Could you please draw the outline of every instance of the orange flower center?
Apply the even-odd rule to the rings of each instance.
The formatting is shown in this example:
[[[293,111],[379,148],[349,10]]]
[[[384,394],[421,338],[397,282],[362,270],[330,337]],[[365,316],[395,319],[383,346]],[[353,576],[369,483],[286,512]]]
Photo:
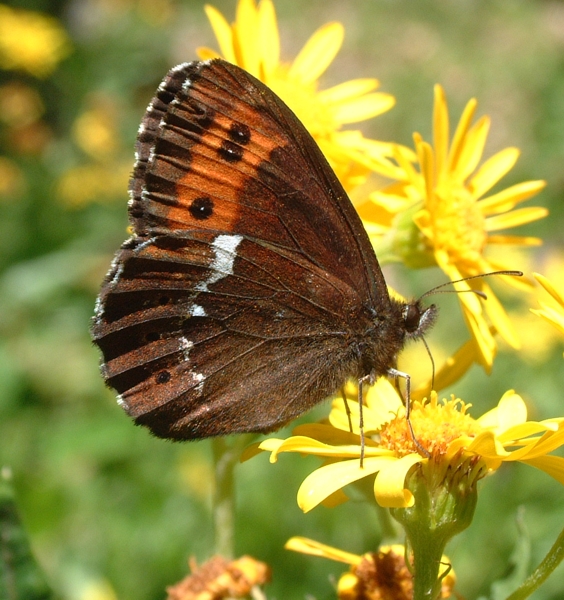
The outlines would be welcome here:
[[[444,400],[439,405],[436,393],[432,391],[431,400],[413,403],[410,419],[417,443],[431,455],[444,455],[453,441],[461,437],[474,437],[483,430],[476,421],[466,413],[467,405],[459,399]],[[399,414],[380,431],[380,446],[389,449],[399,456],[420,452],[413,440],[407,420],[403,414]]]

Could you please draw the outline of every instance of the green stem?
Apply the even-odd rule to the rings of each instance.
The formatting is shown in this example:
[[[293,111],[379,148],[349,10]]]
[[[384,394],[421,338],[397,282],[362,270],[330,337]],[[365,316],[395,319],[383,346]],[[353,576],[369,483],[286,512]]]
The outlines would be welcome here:
[[[233,559],[235,554],[234,544],[235,536],[235,483],[234,470],[239,461],[242,449],[246,446],[254,435],[240,435],[233,438],[219,437],[213,438],[212,443],[215,483],[212,508],[214,529],[214,549],[216,554],[228,559]]]
[[[413,493],[414,501],[413,506],[391,509],[391,515],[404,527],[407,540],[407,556],[412,560],[414,585],[413,600],[438,600],[441,594],[442,580],[440,576],[443,552],[448,541],[469,526],[472,521],[477,500],[477,492],[475,483],[485,469],[485,465],[473,458],[462,455],[446,463],[430,458],[427,462],[418,464],[406,478],[406,487]]]
[[[517,590],[507,597],[507,600],[523,600],[531,595],[548,577],[560,563],[564,557],[564,529],[560,534],[548,553],[543,560],[535,570],[523,583]]]

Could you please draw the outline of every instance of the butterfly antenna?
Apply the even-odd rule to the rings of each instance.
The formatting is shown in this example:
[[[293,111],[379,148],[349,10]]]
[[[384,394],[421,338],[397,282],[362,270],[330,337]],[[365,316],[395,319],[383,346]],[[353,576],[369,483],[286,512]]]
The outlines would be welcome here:
[[[421,340],[426,350],[430,360],[432,369],[431,388],[432,389],[434,389],[435,373],[435,362],[429,346],[425,338],[422,335]]]
[[[486,300],[488,296],[480,290],[469,289],[463,290],[442,290],[442,288],[459,283],[491,276],[495,276],[502,275],[519,277],[523,276],[523,272],[514,270],[502,270],[475,275],[443,283],[429,290],[420,296],[418,300],[419,301],[428,296],[437,293],[463,293],[467,292],[475,294]]]

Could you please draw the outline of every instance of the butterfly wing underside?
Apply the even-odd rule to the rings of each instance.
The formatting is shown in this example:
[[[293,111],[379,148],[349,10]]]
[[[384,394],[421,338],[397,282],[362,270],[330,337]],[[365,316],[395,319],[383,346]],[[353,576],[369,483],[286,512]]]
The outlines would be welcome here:
[[[234,65],[219,60],[181,65],[168,74],[148,108],[138,135],[136,164],[131,183],[130,216],[135,234],[120,249],[102,288],[92,334],[104,355],[103,372],[108,384],[118,391],[120,403],[137,422],[149,426],[158,436],[185,439],[245,431],[268,431],[279,427],[335,391],[349,375],[356,375],[359,333],[370,324],[377,301],[386,309],[389,299],[380,269],[358,216],[316,144],[290,110],[265,86]]]

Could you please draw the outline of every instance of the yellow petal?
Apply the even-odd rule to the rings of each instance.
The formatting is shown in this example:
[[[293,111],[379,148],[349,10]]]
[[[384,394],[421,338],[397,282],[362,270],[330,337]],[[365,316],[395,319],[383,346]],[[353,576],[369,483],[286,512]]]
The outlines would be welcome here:
[[[295,536],[289,539],[284,546],[285,549],[315,556],[322,557],[352,565],[356,565],[361,562],[362,557],[321,543],[304,537]]]
[[[274,5],[271,0],[261,0],[258,9],[258,18],[259,22],[258,31],[260,38],[259,42],[262,61],[265,71],[265,77],[274,70],[278,65],[280,57],[280,44],[279,33]]]
[[[524,445],[528,448],[534,443],[530,441],[526,441],[526,438],[530,438],[540,433],[543,434],[547,432],[547,426],[541,423],[528,421],[524,423],[513,426],[503,433],[497,433],[498,440],[505,446],[514,446],[517,444]]]
[[[400,167],[405,173],[405,178],[409,181],[418,184],[422,178],[420,174],[416,171],[412,163],[419,158],[416,154],[412,159],[400,150],[402,149],[398,146],[393,147],[393,154],[394,158],[398,163]],[[425,191],[422,188],[421,192]]]
[[[454,176],[463,181],[467,179],[477,166],[481,159],[489,130],[490,122],[489,117],[485,116],[477,121],[468,131],[466,142],[463,147]]]
[[[497,431],[501,433],[512,427],[525,423],[527,419],[527,408],[525,403],[521,397],[512,390],[507,390],[498,403],[497,418]],[[482,420],[478,419],[478,423],[482,424]]]
[[[484,283],[483,290],[487,295],[487,299],[484,303],[485,309],[491,321],[498,333],[502,336],[505,341],[515,349],[519,349],[521,346],[520,339],[516,331],[503,306],[488,285]]]
[[[483,214],[486,216],[497,213],[506,212],[513,209],[517,204],[526,200],[540,192],[546,186],[546,182],[542,180],[524,182],[511,186],[498,193],[483,199],[479,200],[478,204]],[[475,197],[480,197],[477,193]]]
[[[498,277],[505,283],[521,291],[530,292],[534,284],[532,280],[525,276],[507,276],[499,275]],[[481,272],[504,271],[508,269],[507,264],[498,263],[497,261],[489,260],[488,262],[480,266]]]
[[[493,363],[496,353],[497,346],[488,326],[484,319],[481,315],[476,315],[467,311],[463,311],[463,315],[472,335],[476,342],[478,351],[478,360],[487,372],[489,372]]]
[[[524,463],[537,468],[543,471],[555,479],[560,483],[564,485],[564,459],[556,456],[542,456],[536,458],[528,459],[523,461]]]
[[[482,314],[482,305],[477,295],[469,290],[472,289],[467,281],[458,281],[464,277],[464,275],[455,265],[448,262],[448,257],[445,262],[440,255],[437,260],[439,266],[447,275],[452,282],[456,281],[453,285],[454,289],[458,292],[458,298],[463,307],[467,312],[471,313],[477,317]]]
[[[378,87],[379,83],[377,79],[369,78],[350,80],[337,85],[319,92],[317,95],[322,102],[328,104],[334,104],[362,96],[374,90]]]
[[[504,458],[505,461],[521,461],[530,460],[547,455],[554,450],[560,447],[564,441],[564,431],[560,431],[556,433],[551,431],[546,433],[536,440],[531,440],[523,447],[509,453],[509,456]]]
[[[233,45],[233,34],[230,26],[221,13],[214,7],[210,5],[205,5],[204,9],[209,20],[219,45],[220,50],[223,58],[229,62],[236,64],[236,60]]]
[[[519,156],[519,150],[516,148],[506,148],[486,160],[477,172],[468,184],[475,198],[479,198],[484,194],[512,169],[516,162]]]
[[[398,461],[393,457],[369,457],[364,459],[363,468],[360,467],[360,461],[358,457],[352,460],[341,461],[324,466],[311,473],[302,483],[298,491],[298,504],[303,511],[307,512],[316,506],[334,492],[351,483],[379,471],[385,464]]]
[[[308,423],[295,427],[292,432],[293,436],[303,436],[313,438],[325,444],[336,446],[343,446],[354,445],[359,446],[360,442],[358,434],[350,432],[348,426],[348,421],[346,421],[343,428],[339,428],[325,423]],[[371,440],[366,440],[367,445],[377,445]],[[342,398],[338,400],[334,400],[334,403],[338,401],[342,404],[344,403]],[[344,413],[342,406],[339,412]]]
[[[543,207],[528,207],[519,209],[506,213],[489,217],[485,220],[485,227],[486,231],[493,231],[515,227],[535,221],[545,217],[548,215],[548,210]]]
[[[290,68],[289,73],[290,77],[298,79],[307,84],[316,81],[325,71],[331,63],[338,52],[342,44],[344,36],[344,28],[340,23],[337,22],[324,25],[313,34],[299,53]]]
[[[543,240],[540,238],[529,236],[522,236],[500,235],[489,235],[487,238],[487,244],[514,245],[519,245],[532,247],[533,246],[539,246],[543,244]]]
[[[259,445],[260,449],[271,451],[271,462],[276,462],[278,454],[285,452],[295,452],[303,454],[309,454],[323,457],[340,458],[359,457],[361,447],[357,444],[338,446],[330,445],[309,437],[303,436],[292,436],[279,443],[277,439],[274,443],[270,440],[266,440]],[[380,454],[384,451],[377,447],[373,448],[367,445],[364,452],[367,454],[374,451]]]
[[[250,459],[262,453],[263,450],[266,450],[266,448],[262,449],[260,446],[262,442],[257,442],[251,444],[245,448],[241,454],[240,458],[240,462],[245,462]],[[283,442],[280,439],[279,442]],[[271,451],[270,449],[267,450]]]
[[[509,455],[509,454],[497,439],[494,433],[489,431],[485,431],[477,435],[472,441],[468,447],[468,449],[485,458],[499,458],[503,459]]]
[[[433,143],[437,168],[437,172],[442,175],[446,173],[446,163],[448,151],[449,135],[449,122],[448,109],[444,89],[437,83],[434,87],[433,133]]]
[[[361,97],[343,102],[333,107],[331,111],[334,120],[339,123],[343,124],[354,123],[375,117],[391,109],[395,103],[395,99],[393,95],[382,93],[375,93],[371,94],[367,94]]]
[[[389,213],[395,214],[405,209],[407,199],[403,196],[379,192],[375,192],[370,195],[370,200],[377,205],[385,208]]]
[[[366,396],[366,403],[369,409],[375,414],[379,412],[383,424],[388,422],[390,416],[395,417],[399,411],[403,409],[403,404],[395,388],[389,380],[384,377],[380,377],[377,381],[374,386],[370,387]]]
[[[553,326],[557,328],[560,332],[564,334],[564,315],[551,308],[547,306],[543,305],[542,310],[532,309],[530,311],[544,319]]]
[[[533,273],[535,278],[543,287],[560,305],[564,307],[564,297],[548,279],[544,276],[538,273]]]
[[[416,464],[424,460],[420,455],[415,453],[404,456],[392,464],[383,465],[375,480],[374,487],[375,498],[380,506],[391,508],[399,508],[413,506],[414,502],[414,498],[411,492],[405,488],[405,479],[410,469]]]
[[[471,99],[466,106],[461,117],[454,135],[448,159],[448,171],[456,171],[458,167],[458,163],[463,149],[466,142],[466,136],[475,112],[477,106],[477,102],[475,99]]]
[[[555,432],[550,431],[544,434],[539,440],[532,444],[527,449],[527,458],[534,458],[548,454],[562,445],[564,441],[564,429],[561,424],[559,431]],[[524,449],[514,451],[515,454],[522,453]]]
[[[236,21],[233,26],[235,51],[238,58],[238,64],[246,70],[256,77],[260,77],[260,58],[258,44],[259,42],[260,32],[258,36],[259,26],[259,20],[258,11],[255,4],[255,0],[239,0],[237,4],[236,15]]]
[[[424,178],[426,203],[428,203],[429,207],[433,207],[435,198],[434,194],[435,178],[435,169],[433,152],[431,146],[427,143],[421,140],[416,139],[416,143],[418,156],[421,167],[421,173]]]
[[[206,47],[199,47],[195,50],[200,60],[204,60],[203,61],[221,57],[221,55],[216,51],[210,48]]]

